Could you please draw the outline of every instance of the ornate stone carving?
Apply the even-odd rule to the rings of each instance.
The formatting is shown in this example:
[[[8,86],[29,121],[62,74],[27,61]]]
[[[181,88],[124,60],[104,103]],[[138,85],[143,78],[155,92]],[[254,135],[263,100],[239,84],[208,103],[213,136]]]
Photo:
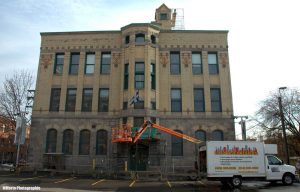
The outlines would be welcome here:
[[[167,53],[160,53],[160,63],[164,66],[162,67],[166,67],[167,63],[168,65],[169,59],[169,54]]]
[[[52,64],[52,60],[53,56],[52,54],[45,54],[41,55],[41,64],[43,65],[44,69],[47,69],[49,65],[50,66]]]
[[[189,53],[182,53],[182,57],[183,65],[184,63],[185,67],[189,67],[188,66],[191,62],[191,54]]]
[[[221,64],[223,68],[225,68],[227,64],[227,54],[225,53],[220,53],[219,58],[220,56],[220,64]]]
[[[112,53],[112,65],[113,63],[114,67],[118,67],[119,63],[120,65],[121,59],[121,53]]]

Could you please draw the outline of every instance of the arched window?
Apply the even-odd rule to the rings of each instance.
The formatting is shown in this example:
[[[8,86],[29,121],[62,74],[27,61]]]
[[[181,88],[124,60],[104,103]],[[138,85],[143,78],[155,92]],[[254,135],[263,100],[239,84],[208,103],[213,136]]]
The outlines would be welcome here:
[[[216,130],[212,132],[212,140],[215,141],[223,141],[224,139],[223,132],[220,130]]]
[[[96,145],[96,155],[106,155],[107,153],[107,135],[108,135],[106,130],[99,130],[98,132],[97,130]]]
[[[125,38],[125,44],[129,44],[130,40],[130,36],[128,34]]]
[[[87,155],[89,154],[90,146],[90,131],[88,130],[83,130],[81,131],[80,132],[79,150],[79,155]]]
[[[50,129],[47,131],[46,146],[46,153],[55,153],[56,151],[57,134],[57,130],[55,129]]]
[[[183,139],[179,137],[172,135],[171,141],[172,145],[171,143],[172,151],[172,156],[183,156]],[[174,130],[177,132],[182,133],[182,131],[178,130]]]
[[[202,141],[206,141],[206,132],[202,130],[197,130],[195,133],[195,137],[200,140]]]
[[[156,37],[153,35],[151,35],[151,42],[152,44],[156,44]]]
[[[145,42],[145,34],[139,33],[140,34],[136,34],[135,38],[135,42],[137,43],[141,43]]]
[[[72,155],[73,147],[73,141],[74,131],[70,129],[68,129],[63,132],[63,137],[62,152],[67,155]]]

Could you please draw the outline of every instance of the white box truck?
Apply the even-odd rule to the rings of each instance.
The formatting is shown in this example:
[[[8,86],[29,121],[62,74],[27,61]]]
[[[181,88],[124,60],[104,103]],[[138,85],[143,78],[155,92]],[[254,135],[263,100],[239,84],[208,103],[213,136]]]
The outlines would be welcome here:
[[[261,142],[251,141],[209,141],[203,146],[199,147],[199,173],[206,176],[208,180],[220,180],[222,184],[226,185],[230,184],[234,187],[238,187],[242,185],[242,180],[265,180],[273,182],[281,181],[286,185],[292,185],[295,178],[296,170],[294,166],[283,164],[285,163],[273,154],[277,154],[277,144],[265,144]]]

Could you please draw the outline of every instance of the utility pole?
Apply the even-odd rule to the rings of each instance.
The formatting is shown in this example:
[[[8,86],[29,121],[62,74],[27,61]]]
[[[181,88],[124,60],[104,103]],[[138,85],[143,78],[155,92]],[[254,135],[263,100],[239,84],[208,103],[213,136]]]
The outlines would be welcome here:
[[[18,168],[19,160],[20,144],[21,140],[22,128],[23,119],[22,119],[21,115],[19,115],[16,120],[16,129],[15,138],[15,142],[17,145],[17,149],[16,164],[16,168]]]
[[[21,145],[23,145],[25,143],[26,131],[26,123],[25,116],[26,112],[21,112],[17,114],[16,123],[16,130],[14,142],[17,146],[16,166],[17,168],[19,164],[19,157]]]
[[[234,119],[236,119],[240,118],[242,120],[238,123],[241,125],[242,136],[242,140],[246,141],[246,121],[243,119],[248,119],[248,116],[234,116]]]
[[[3,149],[2,156],[1,164],[3,164],[4,160],[4,151]],[[3,130],[3,134],[5,131],[5,126],[4,121],[2,126]]]
[[[289,159],[288,143],[287,142],[286,131],[284,117],[282,104],[282,100],[281,93],[280,91],[285,89],[288,87],[280,87],[279,90],[279,95],[278,99],[279,107],[281,122],[282,126],[284,139],[285,149],[286,158],[287,164],[290,164]]]

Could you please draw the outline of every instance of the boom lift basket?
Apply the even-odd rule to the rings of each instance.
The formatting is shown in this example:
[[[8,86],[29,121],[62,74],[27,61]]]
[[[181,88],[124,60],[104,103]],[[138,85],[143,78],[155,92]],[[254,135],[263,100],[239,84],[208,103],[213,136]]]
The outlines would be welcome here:
[[[124,124],[119,127],[112,128],[112,141],[113,143],[122,142],[132,142],[132,135],[131,128],[132,126],[128,124]]]

